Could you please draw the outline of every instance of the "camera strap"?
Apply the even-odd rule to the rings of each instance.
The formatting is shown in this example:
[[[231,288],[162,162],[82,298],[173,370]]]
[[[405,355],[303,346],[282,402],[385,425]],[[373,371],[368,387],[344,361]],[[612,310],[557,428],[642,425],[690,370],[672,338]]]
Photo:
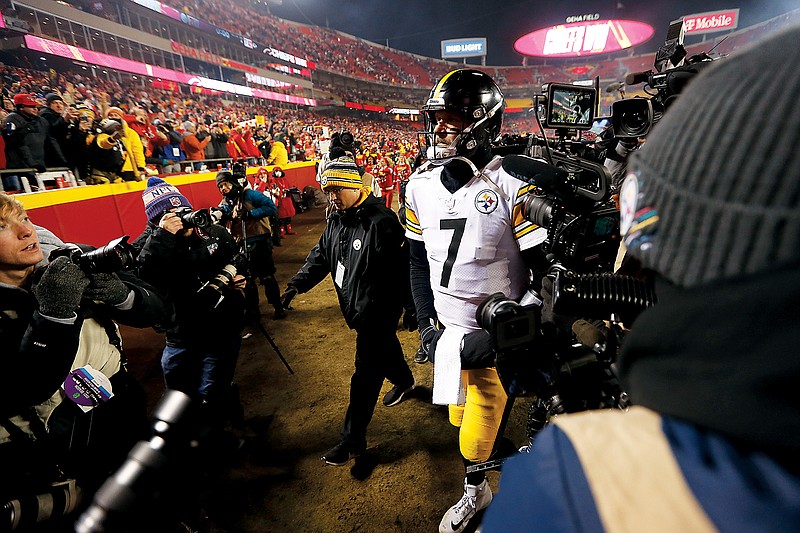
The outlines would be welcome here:
[[[482,171],[477,169],[477,167],[468,159],[460,156],[453,159],[462,160],[468,164],[473,171],[475,176],[479,178],[487,184],[487,186],[499,195],[506,201],[510,201],[510,197],[496,184],[490,179],[484,171],[494,171],[500,168],[502,164],[502,158],[496,157],[485,166]]]

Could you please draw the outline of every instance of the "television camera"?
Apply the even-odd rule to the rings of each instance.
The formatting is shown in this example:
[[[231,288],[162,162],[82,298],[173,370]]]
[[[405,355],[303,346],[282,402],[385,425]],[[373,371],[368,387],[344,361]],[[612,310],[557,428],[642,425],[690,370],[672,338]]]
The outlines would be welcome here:
[[[522,153],[513,153],[504,157],[503,169],[513,176],[536,187],[521,203],[523,217],[548,231],[541,246],[549,262],[540,299],[530,291],[519,303],[499,293],[492,295],[479,306],[476,316],[479,325],[488,332],[496,357],[495,364],[502,384],[511,397],[534,397],[529,413],[526,434],[531,441],[553,415],[599,408],[624,408],[628,402],[613,369],[625,324],[629,324],[637,314],[655,302],[652,289],[641,280],[612,274],[619,245],[619,211],[613,198],[610,172],[599,162],[585,157],[587,144],[579,134],[596,126],[597,87],[550,83],[544,86],[543,95],[534,99],[544,101],[537,116],[542,136],[530,136]],[[474,471],[497,468],[501,460],[470,467]],[[555,129],[555,137],[547,138],[544,127]],[[581,102],[579,114],[569,103]]]
[[[678,19],[670,23],[664,45],[657,51],[654,63],[654,70],[640,72],[628,73],[625,78],[625,84],[630,85],[645,84],[645,91],[650,98],[639,97],[619,100],[612,103],[611,114],[614,136],[621,139],[645,137],[691,80],[701,71],[711,65],[714,60],[708,53],[702,53],[688,57],[684,45],[684,19]]]
[[[340,148],[347,152],[355,154],[360,145],[360,141],[356,141],[352,133],[346,129],[338,132],[334,132],[331,136],[330,149],[336,148]]]

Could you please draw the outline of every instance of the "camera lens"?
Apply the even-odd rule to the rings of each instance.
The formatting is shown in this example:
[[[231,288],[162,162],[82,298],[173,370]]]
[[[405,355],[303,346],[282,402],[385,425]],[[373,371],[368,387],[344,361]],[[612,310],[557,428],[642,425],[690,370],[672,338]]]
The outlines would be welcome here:
[[[523,200],[522,211],[524,217],[531,222],[539,226],[546,228],[550,225],[553,213],[553,203],[545,197],[530,194]]]
[[[110,242],[102,247],[85,253],[75,245],[70,245],[51,253],[51,259],[63,255],[67,257],[85,272],[90,273],[111,273],[131,268],[134,262],[133,248],[128,242],[129,236],[123,236]]]
[[[509,306],[517,306],[516,302],[507,298],[503,293],[499,292],[491,295],[487,299],[480,303],[476,311],[476,321],[480,327],[489,331],[492,329],[498,312],[503,310]]]
[[[182,221],[185,228],[205,228],[213,223],[212,217],[207,209],[200,209],[192,212],[187,208],[176,211]]]
[[[354,139],[353,135],[349,132],[345,131],[346,132],[342,132],[340,136],[340,140],[341,144],[345,146],[349,146],[353,145]]]

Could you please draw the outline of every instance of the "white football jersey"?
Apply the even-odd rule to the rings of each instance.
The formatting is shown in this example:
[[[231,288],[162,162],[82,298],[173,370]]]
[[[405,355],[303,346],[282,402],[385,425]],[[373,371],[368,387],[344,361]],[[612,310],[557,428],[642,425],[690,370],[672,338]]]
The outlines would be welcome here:
[[[483,179],[475,178],[452,194],[442,185],[440,177],[443,167],[439,166],[412,177],[406,189],[406,236],[410,239],[424,242],[430,267],[431,282],[438,319],[446,327],[455,327],[466,332],[479,329],[475,316],[478,305],[491,295],[498,292],[518,301],[529,285],[528,272],[519,251],[535,246],[546,240],[546,231],[524,218],[521,205],[523,197],[535,187],[513,177],[501,168],[502,158],[496,157],[483,169],[483,173],[504,193],[507,199]]]

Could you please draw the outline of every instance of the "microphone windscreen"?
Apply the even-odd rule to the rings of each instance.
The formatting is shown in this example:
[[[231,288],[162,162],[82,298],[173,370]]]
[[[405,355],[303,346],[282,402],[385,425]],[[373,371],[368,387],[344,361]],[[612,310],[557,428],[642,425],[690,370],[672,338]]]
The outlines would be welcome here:
[[[651,72],[647,71],[645,72],[635,72],[626,74],[625,79],[625,83],[628,85],[635,85],[641,83],[647,82]]]
[[[520,180],[537,186],[547,190],[552,189],[554,185],[562,184],[567,179],[568,175],[567,171],[549,164],[524,155],[513,154],[504,157],[502,166],[505,171],[512,176]]]

